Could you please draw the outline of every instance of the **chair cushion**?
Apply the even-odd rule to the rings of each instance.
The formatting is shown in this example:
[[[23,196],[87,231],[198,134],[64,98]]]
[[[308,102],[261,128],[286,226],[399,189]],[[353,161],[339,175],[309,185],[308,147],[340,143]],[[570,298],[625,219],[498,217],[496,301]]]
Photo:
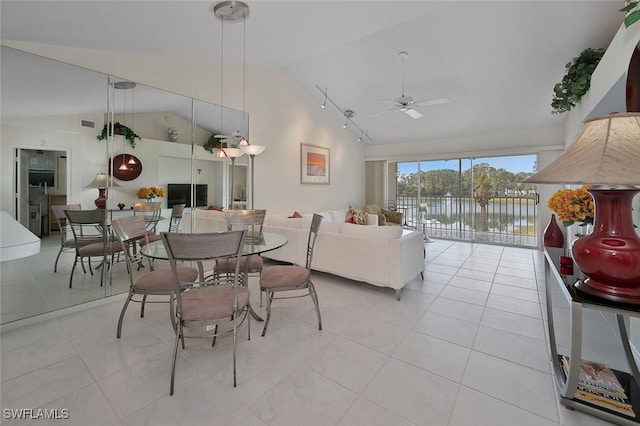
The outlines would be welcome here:
[[[269,289],[286,288],[302,286],[307,282],[310,276],[310,272],[306,268],[295,265],[275,265],[264,269],[261,275],[259,283],[261,288]]]
[[[218,319],[230,317],[234,313],[232,304],[233,298],[233,287],[230,285],[219,285],[200,288],[194,291],[186,291],[181,294],[182,304],[182,320],[187,321]],[[238,306],[239,310],[245,308],[249,302],[249,291],[247,287],[241,286],[237,287]]]
[[[253,255],[249,256],[245,256],[241,257],[240,264],[240,273],[245,271],[247,257],[249,257],[249,267],[248,272],[260,272],[263,267],[263,259],[258,255]],[[236,258],[229,258],[227,259],[222,259],[217,262],[216,269],[219,274],[226,273],[230,273],[235,272]]]
[[[166,291],[168,294],[176,288],[171,269],[158,269],[141,276],[134,284],[134,289],[141,291]],[[177,269],[179,278],[181,282],[194,282],[198,276],[198,269],[187,267],[181,267]]]
[[[105,252],[110,255],[122,251],[122,244],[118,241],[116,242],[107,242],[105,245],[101,242],[88,244],[80,247],[78,250],[79,255],[83,257],[98,256],[102,255]]]

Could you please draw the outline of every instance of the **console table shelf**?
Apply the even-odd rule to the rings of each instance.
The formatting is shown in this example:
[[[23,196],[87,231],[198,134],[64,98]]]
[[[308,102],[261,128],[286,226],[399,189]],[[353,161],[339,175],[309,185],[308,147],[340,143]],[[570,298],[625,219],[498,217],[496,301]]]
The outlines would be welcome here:
[[[552,365],[561,404],[569,408],[583,411],[611,422],[622,425],[640,425],[640,372],[633,354],[633,346],[628,337],[627,324],[630,317],[640,317],[640,311],[637,306],[621,304],[616,304],[580,293],[575,287],[575,283],[580,282],[580,276],[559,275],[559,259],[562,254],[562,249],[546,248],[545,253],[545,285],[548,327]],[[579,382],[580,368],[583,361],[582,355],[583,333],[583,310],[592,310],[615,315],[620,339],[630,372],[624,372],[611,368],[624,390],[635,416],[622,414],[594,403],[590,403],[578,398],[577,393]],[[554,305],[563,302],[568,303],[570,320],[569,353],[559,353],[554,322]],[[566,357],[568,366],[563,367],[562,357]],[[561,302],[552,298],[561,294]],[[601,362],[599,359],[590,361]]]

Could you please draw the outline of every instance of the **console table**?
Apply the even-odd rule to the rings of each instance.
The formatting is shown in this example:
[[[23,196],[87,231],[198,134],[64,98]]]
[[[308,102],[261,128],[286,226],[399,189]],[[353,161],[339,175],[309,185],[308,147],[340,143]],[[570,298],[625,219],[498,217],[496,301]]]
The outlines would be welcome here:
[[[640,310],[637,306],[618,304],[579,293],[574,284],[581,279],[579,270],[574,266],[575,275],[560,275],[559,270],[559,258],[564,253],[562,249],[547,248],[544,253],[545,257],[545,285],[548,326],[552,365],[561,404],[569,408],[582,411],[620,425],[640,425],[640,391],[638,387],[640,372],[634,358],[632,346],[627,333],[627,325],[629,317],[640,317]],[[603,404],[587,402],[577,396],[582,361],[583,331],[583,314],[585,310],[593,310],[615,314],[620,340],[631,373],[611,369],[624,389],[635,416],[620,414],[612,409],[602,408]],[[570,320],[569,353],[559,353],[557,337],[554,322],[554,304],[566,303],[569,307]],[[589,360],[598,362],[603,360]],[[565,363],[563,369],[563,358]]]

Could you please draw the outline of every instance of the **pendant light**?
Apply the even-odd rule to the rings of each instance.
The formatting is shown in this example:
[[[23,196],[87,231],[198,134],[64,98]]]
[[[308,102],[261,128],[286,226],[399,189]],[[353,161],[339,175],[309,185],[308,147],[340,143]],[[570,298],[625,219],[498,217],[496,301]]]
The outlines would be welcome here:
[[[242,20],[243,24],[243,76],[242,97],[243,127],[246,128],[245,94],[246,90],[246,19],[249,15],[249,7],[246,3],[239,1],[224,1],[215,5],[213,10],[216,17],[222,22],[221,51],[221,70],[223,65],[223,44],[224,21],[235,22]],[[241,137],[236,145],[241,147],[250,145],[248,139],[239,131]],[[221,71],[221,107],[222,105],[222,83],[223,79]],[[221,111],[221,127],[222,125],[222,109]]]
[[[126,81],[119,81],[114,83],[114,89],[121,90],[131,90],[131,119],[129,125],[131,129],[133,129],[134,113],[134,90],[136,86],[136,82]],[[123,159],[122,163],[118,166],[118,170],[123,171],[128,171],[130,167],[128,166],[134,166],[138,164],[132,154],[127,162],[123,161],[126,157],[126,140],[123,144],[124,146],[124,150]],[[126,102],[126,94],[127,93],[123,92],[123,116],[124,126],[127,126],[127,122],[126,115],[127,117]]]

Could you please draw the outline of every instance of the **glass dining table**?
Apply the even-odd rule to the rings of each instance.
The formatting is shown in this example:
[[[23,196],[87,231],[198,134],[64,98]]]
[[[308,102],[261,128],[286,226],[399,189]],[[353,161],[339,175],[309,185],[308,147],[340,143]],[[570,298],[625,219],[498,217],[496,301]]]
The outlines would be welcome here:
[[[262,232],[258,235],[247,232],[242,250],[242,256],[256,255],[277,249],[285,245],[288,241],[286,237],[277,233],[267,232]],[[164,260],[168,260],[167,252],[162,240],[158,240],[145,245],[141,249],[142,254],[152,259]],[[251,308],[251,315],[259,322],[264,320]],[[248,266],[249,262],[244,263]],[[245,270],[245,277],[247,275]]]

